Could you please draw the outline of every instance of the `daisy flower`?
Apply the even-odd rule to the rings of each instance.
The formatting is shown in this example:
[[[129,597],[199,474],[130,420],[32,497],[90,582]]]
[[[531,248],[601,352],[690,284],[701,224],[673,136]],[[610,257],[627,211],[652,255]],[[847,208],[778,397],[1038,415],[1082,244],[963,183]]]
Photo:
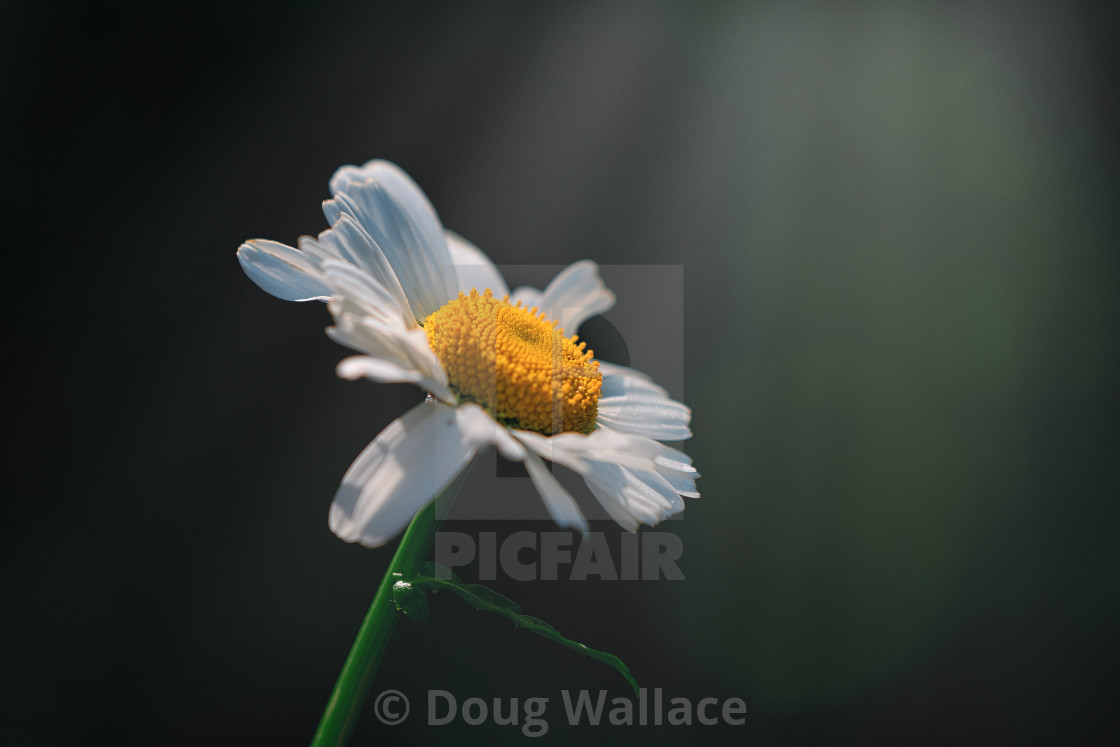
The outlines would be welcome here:
[[[266,240],[252,240],[239,247],[238,258],[247,275],[269,294],[288,301],[325,301],[335,323],[326,330],[332,339],[360,354],[342,360],[336,370],[341,378],[414,383],[429,396],[382,431],[348,468],[330,509],[329,528],[342,539],[373,547],[389,541],[466,467],[481,448],[492,445],[507,459],[523,462],[551,517],[561,526],[587,531],[587,522],[570,494],[542,462],[546,459],[577,472],[610,516],[626,530],[656,523],[684,509],[683,497],[699,498],[695,482],[698,475],[687,455],[660,442],[689,439],[691,411],[641,372],[595,359],[576,336],[564,333],[614,305],[615,297],[605,286],[594,262],[584,260],[566,267],[542,292],[525,286],[511,292],[497,267],[476,246],[444,228],[426,196],[410,177],[392,163],[375,159],[362,167],[342,166],[329,181],[332,197],[322,205],[330,227],[316,237],[300,237],[297,248]]]

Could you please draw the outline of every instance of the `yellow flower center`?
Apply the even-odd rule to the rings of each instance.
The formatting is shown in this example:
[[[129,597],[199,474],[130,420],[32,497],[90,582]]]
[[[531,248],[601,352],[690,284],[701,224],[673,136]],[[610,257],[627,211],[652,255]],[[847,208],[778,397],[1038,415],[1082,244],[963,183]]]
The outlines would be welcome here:
[[[430,345],[444,366],[451,385],[464,400],[476,402],[509,427],[535,431],[548,435],[566,431],[589,433],[595,428],[602,378],[592,352],[576,336],[566,337],[556,322],[548,322],[543,312],[510,304],[507,296],[499,301],[488,288],[482,295],[473,289],[469,296],[462,293],[425,319],[424,328]]]

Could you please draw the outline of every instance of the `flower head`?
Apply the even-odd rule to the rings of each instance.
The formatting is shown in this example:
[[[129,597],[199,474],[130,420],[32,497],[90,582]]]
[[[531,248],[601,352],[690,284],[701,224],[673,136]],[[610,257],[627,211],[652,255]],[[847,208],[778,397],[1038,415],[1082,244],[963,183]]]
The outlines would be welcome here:
[[[462,293],[425,320],[425,332],[460,399],[479,403],[488,413],[511,428],[535,431],[549,435],[562,432],[590,433],[595,427],[602,377],[592,352],[574,336],[566,338],[555,322],[549,323],[543,312],[511,304],[508,295],[499,301],[488,288],[481,295],[473,289],[468,296]]]
[[[412,179],[390,162],[375,160],[361,167],[345,166],[333,175],[324,211],[331,227],[316,238],[302,236],[296,248],[263,239],[241,245],[237,258],[250,278],[271,295],[290,301],[325,300],[335,324],[326,331],[335,341],[360,353],[339,362],[338,373],[342,378],[413,383],[431,395],[381,432],[348,469],[330,509],[330,528],[343,539],[377,547],[398,534],[418,511],[453,480],[483,446],[493,445],[507,459],[523,462],[552,517],[559,525],[587,530],[587,523],[572,497],[543,464],[542,457],[578,472],[614,521],[632,532],[640,523],[653,524],[684,509],[683,497],[699,497],[694,481],[699,476],[687,455],[660,442],[690,438],[690,411],[642,373],[596,359],[573,332],[585,320],[612,307],[616,298],[605,286],[593,261],[570,264],[543,291],[522,287],[510,292],[500,272],[478,248],[443,227],[429,201]]]

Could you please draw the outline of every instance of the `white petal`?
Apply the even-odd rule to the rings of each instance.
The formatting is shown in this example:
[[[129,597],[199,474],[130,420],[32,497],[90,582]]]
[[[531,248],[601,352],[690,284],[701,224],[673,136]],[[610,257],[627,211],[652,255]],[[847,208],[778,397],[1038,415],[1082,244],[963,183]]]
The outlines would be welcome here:
[[[341,167],[333,174],[329,184],[331,194],[336,195],[372,180],[385,184],[390,190],[395,198],[408,206],[410,214],[422,214],[426,212],[433,217],[437,217],[436,211],[418,185],[398,165],[383,159],[372,159],[360,167],[349,165]]]
[[[390,383],[419,381],[422,377],[419,371],[405,368],[391,361],[365,356],[351,356],[339,362],[336,370],[339,377],[351,380],[366,377],[376,381]]]
[[[363,269],[337,259],[328,259],[322,262],[321,270],[325,280],[331,288],[333,299],[341,312],[348,312],[370,317],[382,322],[406,329],[415,327],[414,319],[403,297],[398,298],[384,286]]]
[[[692,459],[688,454],[661,443],[654,442],[656,449],[655,459],[656,463],[675,469],[683,471],[689,471],[695,473],[696,471],[692,466]]]
[[[681,496],[669,481],[655,470],[634,470],[623,467],[624,471],[628,472],[648,491],[652,494],[656,494],[660,499],[661,505],[667,505],[666,510],[662,518],[666,518],[681,512],[685,507],[685,503]]]
[[[684,474],[671,470],[666,469],[659,465],[656,468],[657,473],[668,482],[675,492],[684,497],[695,499],[699,498],[700,494],[696,487],[695,480],[699,477],[699,473],[688,474]]]
[[[547,437],[532,432],[514,431],[515,436],[537,454],[570,468],[580,474],[612,518],[625,528],[633,530],[636,522],[654,524],[682,510],[685,506],[681,496],[696,497],[695,480],[699,475],[690,465],[688,456],[649,438],[625,433],[602,426],[588,435],[565,433]]]
[[[329,287],[323,282],[316,262],[299,250],[273,241],[257,239],[242,244],[236,254],[245,273],[260,287],[273,296],[291,301],[325,300],[331,293]]]
[[[516,440],[512,436],[510,431],[504,426],[499,423],[480,406],[473,403],[467,403],[460,406],[457,411],[457,416],[460,421],[460,426],[466,436],[481,445],[486,444],[494,444],[505,458],[514,461],[521,461],[525,458],[526,449]]]
[[[534,431],[516,430],[512,434],[530,450],[534,453],[550,461],[564,466],[577,472],[583,472],[589,468],[587,463],[581,455],[586,451],[587,435],[571,433],[564,433],[553,436],[545,436]]]
[[[345,259],[337,254],[332,246],[325,246],[320,243],[317,238],[310,236],[304,235],[299,237],[297,244],[300,251],[319,264],[326,259]]]
[[[599,428],[589,434],[563,433],[548,437],[532,431],[513,431],[516,437],[539,455],[549,460],[563,465],[582,474],[587,470],[589,461],[609,461],[644,468],[653,464],[647,449],[637,445],[649,440],[605,428]]]
[[[430,400],[415,407],[380,433],[357,458],[345,475],[330,510],[329,524],[332,531],[344,540],[374,547],[384,544],[398,534],[419,511],[454,479],[476,453],[478,444],[464,437],[456,417],[455,408]]]
[[[618,470],[608,473],[607,469],[608,465],[598,465],[595,473],[584,476],[585,481],[602,506],[614,517],[620,512],[630,516],[634,521],[651,526],[658,524],[661,520],[664,508],[647,500],[643,500],[640,493],[634,494],[627,494],[627,481],[622,473]]]
[[[597,419],[599,423],[624,432],[659,440],[683,440],[691,437],[691,431],[688,426],[691,418],[691,411],[688,407],[661,394],[647,391],[639,391],[616,396],[600,398]]]
[[[437,380],[426,377],[421,371],[404,366],[394,361],[368,356],[351,356],[340,361],[336,369],[337,375],[341,378],[351,380],[366,378],[379,383],[412,383],[429,392],[437,399],[449,403],[454,401],[454,396],[444,384]]]
[[[489,288],[495,297],[501,298],[509,294],[509,289],[499,270],[482,251],[469,242],[453,232],[445,231],[448,250],[455,267],[458,291],[468,294],[473,288],[480,293]]]
[[[601,371],[605,377],[624,377],[652,383],[651,377],[647,374],[629,367],[605,361],[599,361]]]
[[[691,458],[683,452],[651,439],[631,435],[627,444],[627,451],[645,456],[652,457],[652,470],[656,476],[650,474],[651,468],[650,464],[636,465],[617,460],[636,474],[645,482],[664,491],[666,485],[679,495],[689,498],[700,498],[695,482],[701,475],[691,464]],[[683,502],[678,504],[676,498],[670,500],[683,509]]]
[[[530,431],[513,431],[514,435],[532,452],[579,473],[610,516],[625,529],[633,531],[639,523],[654,524],[683,509],[683,502],[672,485],[655,470],[655,456],[661,445],[648,439],[602,428],[588,434],[564,433],[549,437]],[[545,493],[539,484],[538,490]]]
[[[519,301],[523,307],[530,309],[534,307],[540,309],[542,305],[542,292],[534,288],[527,286],[520,286],[512,291],[510,295],[510,302],[516,305]]]
[[[651,450],[654,454],[654,469],[682,496],[690,498],[699,498],[701,494],[697,491],[695,482],[700,476],[699,472],[691,465],[691,458],[686,454],[656,441],[648,441],[652,446]]]
[[[332,199],[323,204],[324,213],[333,227],[346,214],[353,216],[384,254],[398,279],[418,321],[437,310],[456,294],[453,268],[442,226],[429,201],[413,180],[396,166],[388,162],[377,160],[358,168],[350,166],[339,169],[331,180]]]
[[[585,533],[588,529],[588,524],[571,495],[564,489],[546,467],[540,458],[530,450],[526,450],[524,464],[550,515],[558,526],[565,528],[575,528]]]
[[[526,307],[536,307],[545,312],[548,319],[557,321],[568,335],[574,334],[578,328],[586,319],[609,310],[615,304],[615,296],[604,284],[599,274],[597,264],[589,260],[583,260],[566,267],[541,294],[528,287],[518,288],[510,298],[514,302],[521,300]]]
[[[596,494],[602,503],[604,498],[616,504],[643,523],[654,525],[684,509],[683,501],[670,486],[653,473],[638,473],[616,464],[604,463],[594,463],[590,471],[584,477],[587,483],[600,489]]]
[[[600,361],[600,372],[603,376],[601,397],[621,396],[632,393],[643,393],[654,394],[664,398],[669,396],[666,390],[655,383],[648,377],[632,369]]]
[[[328,306],[335,316],[336,324],[327,329],[327,334],[338,343],[363,353],[372,358],[387,361],[404,371],[416,371],[420,376],[414,380],[437,398],[446,402],[454,402],[455,398],[447,386],[447,377],[442,365],[429,346],[424,331],[418,328],[405,329],[398,324],[380,322],[372,317],[343,312],[339,314],[338,299],[332,298]],[[358,369],[347,367],[345,373],[352,373]],[[411,381],[413,378],[403,378],[399,381]],[[340,369],[339,374],[344,375],[344,371]]]
[[[402,317],[415,319],[414,311],[411,307],[397,275],[381,248],[353,217],[341,214],[331,229],[320,234],[319,241],[325,250],[338,255],[341,260],[365,271],[380,285],[385,289],[392,298]]]
[[[620,500],[607,489],[585,478],[585,483],[610,517],[624,529],[631,532],[637,531],[642,521],[628,510]]]

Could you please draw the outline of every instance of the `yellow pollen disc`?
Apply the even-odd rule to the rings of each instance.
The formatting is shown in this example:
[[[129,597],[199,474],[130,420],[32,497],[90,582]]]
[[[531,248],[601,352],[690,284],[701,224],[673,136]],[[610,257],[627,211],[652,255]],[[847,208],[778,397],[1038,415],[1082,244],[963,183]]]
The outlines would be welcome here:
[[[424,328],[430,345],[444,366],[451,384],[463,399],[476,402],[509,427],[536,431],[547,435],[567,431],[589,433],[595,428],[602,378],[592,352],[576,336],[566,337],[556,323],[546,320],[544,313],[510,304],[507,296],[499,301],[488,288],[482,295],[473,289],[469,295],[462,293],[425,319]]]

